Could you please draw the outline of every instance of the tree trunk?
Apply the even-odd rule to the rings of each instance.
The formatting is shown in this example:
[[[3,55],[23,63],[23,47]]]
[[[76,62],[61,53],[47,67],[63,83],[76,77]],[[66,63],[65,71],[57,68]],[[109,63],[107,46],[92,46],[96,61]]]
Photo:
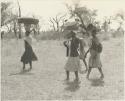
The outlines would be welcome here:
[[[4,31],[2,31],[1,34],[1,39],[3,39]]]
[[[57,21],[57,32],[59,32],[59,23]]]
[[[14,24],[14,30],[13,28],[15,35],[15,37],[18,38],[17,35],[16,23],[15,21]]]
[[[85,25],[81,16],[80,15],[76,15],[80,18],[83,28],[87,31],[87,29]]]
[[[12,31],[11,27],[10,27],[6,24],[8,34],[9,33],[13,32]]]
[[[19,24],[19,39],[21,39],[22,38],[21,33],[21,24]],[[18,0],[17,0],[19,9],[19,17],[21,17],[21,10],[20,5]]]
[[[19,24],[19,39],[21,39],[22,38],[21,33],[21,24]]]

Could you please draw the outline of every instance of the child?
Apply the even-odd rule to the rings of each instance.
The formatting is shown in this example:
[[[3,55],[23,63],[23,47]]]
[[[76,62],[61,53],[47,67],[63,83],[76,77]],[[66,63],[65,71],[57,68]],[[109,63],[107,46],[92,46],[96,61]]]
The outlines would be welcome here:
[[[80,42],[80,41],[76,36],[76,34],[72,31],[71,30],[70,37],[69,35],[68,39],[71,38],[71,40],[65,41],[64,44],[67,48],[67,53],[68,59],[66,64],[65,67],[67,77],[66,80],[69,80],[69,74],[70,72],[74,72],[76,77],[76,79],[74,80],[79,81],[78,71],[81,69],[79,55],[78,50]]]
[[[100,52],[99,45],[101,45],[101,44],[96,36],[97,32],[96,34],[96,30],[93,30],[92,33],[92,38],[89,50],[86,52],[85,56],[86,58],[87,53],[90,52],[89,65],[88,73],[87,76],[88,79],[92,68],[98,68],[98,69],[101,74],[101,78],[104,78],[104,75],[102,71],[102,67],[101,69],[102,66],[100,58]]]
[[[29,37],[30,33],[31,32],[27,31],[25,33],[26,36],[24,40],[25,44],[25,51],[22,57],[21,58],[21,62],[23,62],[23,71],[25,68],[25,64],[28,64],[29,62],[30,68],[31,71],[32,67],[32,61],[36,61],[37,59],[37,58],[34,52],[33,51],[31,43],[32,45],[32,39]]]

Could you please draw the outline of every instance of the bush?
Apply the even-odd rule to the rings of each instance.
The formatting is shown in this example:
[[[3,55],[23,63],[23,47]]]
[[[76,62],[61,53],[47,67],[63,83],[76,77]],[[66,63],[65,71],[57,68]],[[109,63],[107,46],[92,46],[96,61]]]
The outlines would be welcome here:
[[[100,31],[99,38],[100,40],[105,41],[110,39],[109,32],[105,33],[107,32],[102,31],[101,33]]]
[[[40,34],[36,36],[36,39],[39,40],[56,40],[63,39],[65,34],[66,33],[60,32],[51,31],[48,31],[44,32],[40,32]]]
[[[9,32],[5,32],[3,36],[3,38],[8,39],[10,39],[15,38],[15,34],[12,32],[7,33]]]
[[[112,34],[112,36],[113,38],[120,37],[124,36],[124,32],[120,31],[114,31]]]
[[[14,32],[4,32],[3,39],[14,39],[18,37],[18,33],[17,31],[17,35],[16,37]],[[22,32],[21,35],[22,39],[25,35],[24,32]]]

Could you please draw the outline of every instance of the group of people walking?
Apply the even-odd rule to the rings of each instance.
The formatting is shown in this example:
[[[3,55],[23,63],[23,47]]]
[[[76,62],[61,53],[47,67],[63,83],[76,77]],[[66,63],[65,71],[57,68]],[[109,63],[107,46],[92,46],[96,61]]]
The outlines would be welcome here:
[[[66,48],[67,49],[66,54],[68,58],[66,63],[65,65],[66,77],[67,75],[66,80],[70,80],[69,79],[70,72],[74,72],[76,77],[75,81],[76,80],[79,81],[79,73],[81,70],[80,59],[82,59],[84,64],[85,64],[87,75],[86,77],[89,79],[90,71],[91,73],[92,68],[98,68],[98,69],[101,74],[101,78],[104,78],[104,75],[102,71],[102,66],[100,58],[100,56],[102,49],[102,45],[99,41],[99,40],[96,35],[97,35],[97,33],[96,29],[93,30],[91,30],[87,36],[88,36],[90,40],[88,45],[89,47],[87,51],[85,53],[85,44],[84,39],[78,38],[75,32],[71,31],[72,32],[68,33],[66,37],[67,39],[68,40],[64,41],[64,45]],[[21,58],[21,62],[23,63],[23,70],[25,70],[25,65],[29,63],[30,67],[30,71],[32,68],[32,61],[34,61],[38,60],[37,57],[34,52],[32,48],[32,38],[30,36],[30,31],[26,31],[25,34],[26,35],[24,40],[25,50]],[[89,61],[87,66],[86,58],[88,53],[90,53]]]
[[[64,40],[64,45],[67,49],[67,55],[68,59],[65,66],[66,76],[67,76],[66,80],[69,80],[69,76],[70,72],[74,72],[76,77],[75,81],[76,80],[79,81],[79,77],[78,75],[81,70],[80,59],[82,59],[84,64],[85,64],[87,75],[87,79],[89,79],[90,71],[91,73],[92,68],[98,68],[99,72],[101,73],[101,77],[99,78],[104,78],[104,75],[102,71],[102,66],[100,58],[100,56],[102,49],[102,45],[99,41],[99,40],[96,35],[97,35],[97,32],[95,28],[94,30],[90,31],[88,37],[90,37],[89,39],[89,43],[88,45],[89,47],[87,51],[85,53],[85,49],[84,51],[85,46],[84,39],[81,39],[77,37],[75,32],[71,31],[67,36],[67,40],[65,42]],[[89,61],[88,62],[88,66],[86,62],[86,57],[88,53],[90,53]]]

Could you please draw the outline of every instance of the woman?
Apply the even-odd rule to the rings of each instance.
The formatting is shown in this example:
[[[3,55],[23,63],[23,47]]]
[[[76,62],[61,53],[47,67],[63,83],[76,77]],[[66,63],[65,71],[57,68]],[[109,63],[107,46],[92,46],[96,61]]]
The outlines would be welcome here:
[[[69,74],[70,72],[74,72],[76,77],[75,81],[76,79],[78,81],[79,80],[78,71],[81,69],[79,56],[78,49],[80,44],[80,40],[76,37],[76,34],[72,31],[71,30],[70,37],[69,35],[68,39],[71,38],[70,40],[64,42],[64,44],[67,48],[67,53],[68,59],[65,66],[65,69],[67,77],[66,80],[69,80]]]
[[[98,50],[98,46],[101,44],[96,36],[97,32],[96,34],[96,30],[93,30],[92,33],[92,37],[91,42],[89,46],[90,46],[89,50],[86,52],[85,56],[86,58],[87,53],[90,52],[89,65],[88,73],[87,76],[88,79],[92,68],[98,68],[98,69],[101,74],[101,78],[104,78],[104,75],[102,71],[102,67],[101,69],[102,66],[100,58],[100,52]]]
[[[36,61],[37,59],[37,58],[34,52],[33,51],[32,47],[31,43],[32,45],[32,40],[29,35],[30,35],[30,32],[28,31],[27,30],[25,34],[26,36],[24,40],[25,44],[25,49],[24,53],[21,58],[21,62],[23,62],[23,71],[25,68],[25,64],[28,64],[29,62],[30,68],[31,71],[32,67],[32,61]]]

